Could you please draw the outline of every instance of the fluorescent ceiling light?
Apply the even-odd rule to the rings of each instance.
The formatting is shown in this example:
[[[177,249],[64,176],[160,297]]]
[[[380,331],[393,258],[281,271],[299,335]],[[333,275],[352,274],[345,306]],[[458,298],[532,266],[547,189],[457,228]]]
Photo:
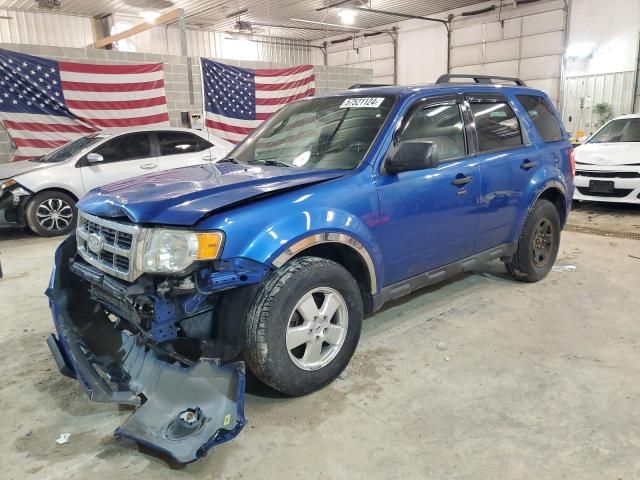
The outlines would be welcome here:
[[[590,57],[595,51],[595,46],[591,43],[576,43],[568,46],[565,54],[567,58],[577,58],[582,59]]]
[[[150,10],[140,11],[140,16],[148,23],[154,23],[156,20],[160,15],[160,12]]]
[[[360,30],[360,28],[348,26],[340,24],[327,23],[323,22],[303,19],[295,18],[291,18],[292,21],[308,23],[332,27],[338,27],[346,29],[356,30]]]
[[[340,18],[341,22],[344,24],[350,25],[353,24],[356,15],[356,11],[351,9],[345,8],[343,8],[338,10],[337,14]]]

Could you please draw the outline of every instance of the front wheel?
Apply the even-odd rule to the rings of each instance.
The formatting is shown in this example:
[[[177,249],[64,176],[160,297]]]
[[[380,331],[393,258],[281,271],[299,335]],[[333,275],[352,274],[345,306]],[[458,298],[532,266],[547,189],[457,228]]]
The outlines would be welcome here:
[[[243,353],[249,368],[261,381],[283,393],[295,396],[307,394],[320,389],[338,376],[348,364],[356,348],[360,335],[363,313],[362,299],[357,282],[344,267],[332,261],[315,257],[302,257],[291,261],[269,275],[262,285],[248,314],[245,327]]]
[[[32,231],[41,236],[50,237],[69,234],[75,227],[77,218],[77,211],[75,205],[75,200],[69,195],[65,193],[56,191],[44,191],[35,195],[27,205],[25,212],[27,224]]]
[[[516,280],[524,282],[536,282],[546,277],[555,262],[559,249],[561,224],[557,209],[552,203],[546,200],[538,200],[528,214],[518,242],[516,253],[505,263],[508,271]]]

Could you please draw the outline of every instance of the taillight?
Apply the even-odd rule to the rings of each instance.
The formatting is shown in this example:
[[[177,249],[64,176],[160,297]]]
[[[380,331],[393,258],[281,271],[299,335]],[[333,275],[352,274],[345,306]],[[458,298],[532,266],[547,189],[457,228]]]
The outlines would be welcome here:
[[[569,151],[569,162],[570,166],[571,176],[573,179],[575,176],[576,169],[575,156],[574,148],[572,146]]]

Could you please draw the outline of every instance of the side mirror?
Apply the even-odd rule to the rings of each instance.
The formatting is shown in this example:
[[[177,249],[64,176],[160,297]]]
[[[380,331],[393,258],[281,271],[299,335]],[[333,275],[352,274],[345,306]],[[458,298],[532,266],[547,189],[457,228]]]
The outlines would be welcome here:
[[[93,164],[91,163],[96,163],[103,162],[104,160],[103,156],[97,153],[89,153],[86,158],[88,163]]]
[[[433,142],[427,141],[414,140],[400,143],[390,158],[388,158],[385,164],[385,171],[391,174],[395,174],[407,171],[413,171],[436,167],[438,163],[437,147]]]

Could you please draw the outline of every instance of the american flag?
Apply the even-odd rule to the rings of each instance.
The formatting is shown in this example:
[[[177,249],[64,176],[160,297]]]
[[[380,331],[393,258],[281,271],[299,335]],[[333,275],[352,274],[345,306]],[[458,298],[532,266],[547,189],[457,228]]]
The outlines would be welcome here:
[[[162,64],[118,65],[105,65],[62,62],[0,49],[0,118],[17,148],[13,160],[21,160],[42,155],[53,149],[90,132],[110,128],[157,125],[169,125]]]
[[[203,58],[201,59],[204,96],[204,104],[206,127],[211,134],[238,144],[263,121],[287,103],[313,95],[315,83],[312,64],[280,69],[248,69],[228,65]]]

